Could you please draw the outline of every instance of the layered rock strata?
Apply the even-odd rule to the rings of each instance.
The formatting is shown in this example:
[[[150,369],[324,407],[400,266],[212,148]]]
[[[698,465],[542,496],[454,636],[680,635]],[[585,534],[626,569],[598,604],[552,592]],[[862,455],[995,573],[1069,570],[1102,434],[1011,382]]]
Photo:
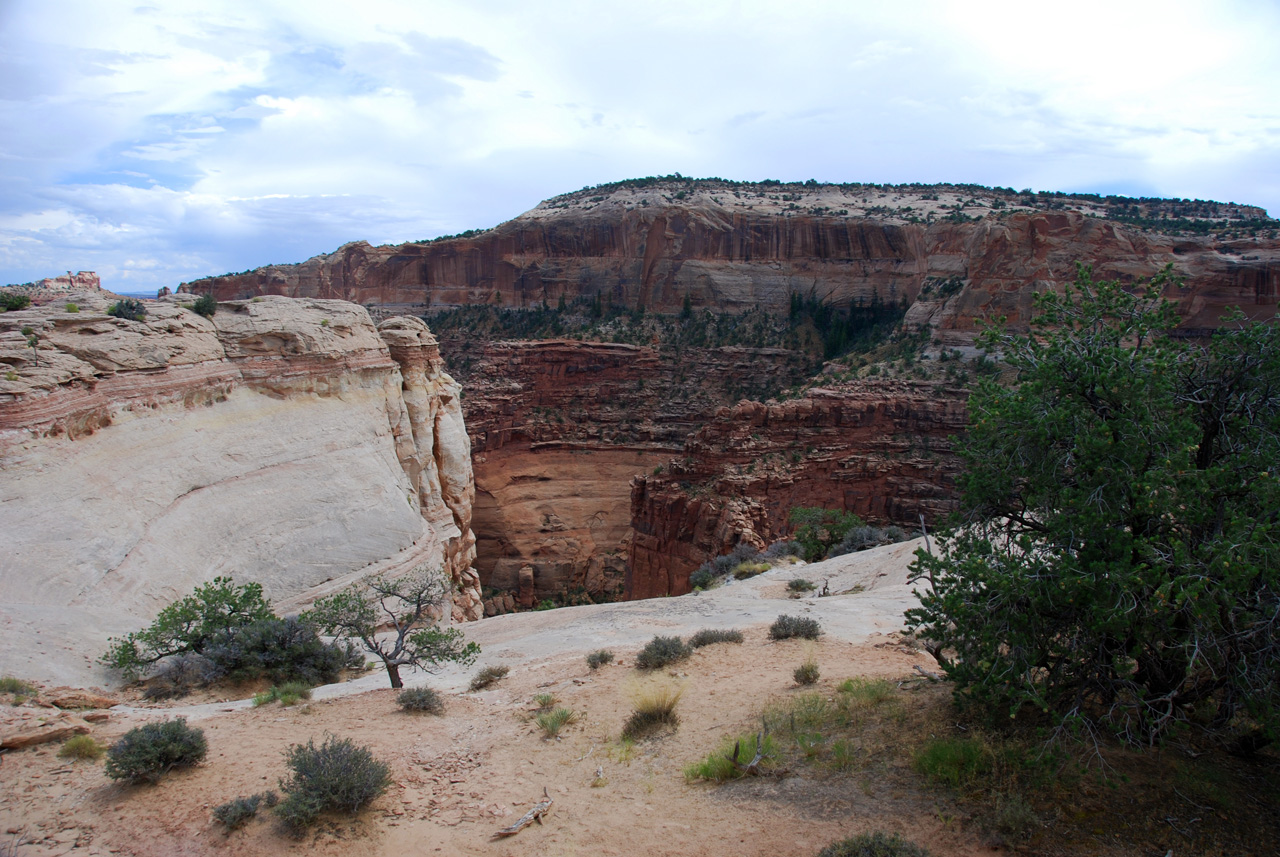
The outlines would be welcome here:
[[[726,552],[741,541],[762,548],[788,531],[787,516],[793,506],[816,506],[848,510],[871,522],[917,525],[921,515],[931,524],[955,507],[954,479],[960,466],[950,440],[966,426],[965,390],[933,382],[857,382],[812,388],[801,398],[778,403],[743,402],[725,409],[686,443],[683,458],[673,459],[663,473],[637,476],[632,483],[632,529],[626,588],[627,598],[644,598],[689,592],[688,575],[708,559]]]
[[[570,596],[610,597],[623,589],[631,519],[630,478],[665,463],[693,432],[742,391],[773,389],[803,380],[809,365],[801,355],[782,349],[734,347],[677,351],[656,347],[560,340],[533,342],[480,342],[464,335],[441,340],[452,366],[464,366],[467,390],[463,403],[472,443],[477,491],[473,525],[480,549],[476,564],[483,584],[499,594],[485,605],[488,613],[509,612],[515,606],[500,594],[519,591],[521,571],[531,569],[532,598],[539,601]]]
[[[260,582],[278,608],[288,610],[371,572],[395,573],[422,564],[446,568],[459,587],[454,617],[477,618],[481,611],[470,521],[473,487],[458,384],[445,374],[434,339],[420,319],[392,319],[377,329],[363,308],[346,302],[270,297],[222,305],[211,320],[198,316],[174,297],[148,303],[145,322],[109,317],[101,294],[79,293],[79,312],[67,312],[62,302],[0,315],[0,530],[7,536],[0,562],[0,671],[69,682],[104,681],[94,663],[108,637],[143,627],[160,608],[219,574]]]

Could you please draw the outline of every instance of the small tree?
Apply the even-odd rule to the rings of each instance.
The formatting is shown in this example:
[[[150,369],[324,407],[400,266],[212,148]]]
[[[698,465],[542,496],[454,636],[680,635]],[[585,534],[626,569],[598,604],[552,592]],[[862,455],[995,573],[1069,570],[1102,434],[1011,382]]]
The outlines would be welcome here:
[[[801,547],[804,559],[811,562],[824,559],[831,548],[840,543],[851,529],[865,525],[864,521],[856,515],[847,511],[815,507],[796,507],[789,512],[789,520],[795,527],[793,538]]]
[[[478,644],[465,642],[462,632],[455,628],[442,629],[434,625],[433,614],[447,611],[450,586],[441,571],[420,567],[402,577],[394,578],[383,575],[368,578],[332,596],[319,600],[304,617],[324,633],[357,642],[382,661],[387,671],[392,688],[402,688],[399,667],[411,665],[432,673],[443,662],[470,664],[480,652]],[[378,631],[385,626],[390,634],[379,638]]]
[[[114,304],[107,310],[107,314],[122,319],[140,322],[145,321],[147,313],[146,308],[142,301],[134,298],[126,298]]]
[[[119,670],[129,678],[136,678],[150,665],[168,656],[191,652],[200,653],[222,632],[273,617],[270,605],[263,596],[261,584],[251,582],[238,587],[230,577],[215,577],[211,582],[196,588],[192,594],[162,609],[153,623],[147,629],[109,640],[110,646],[99,662]]]

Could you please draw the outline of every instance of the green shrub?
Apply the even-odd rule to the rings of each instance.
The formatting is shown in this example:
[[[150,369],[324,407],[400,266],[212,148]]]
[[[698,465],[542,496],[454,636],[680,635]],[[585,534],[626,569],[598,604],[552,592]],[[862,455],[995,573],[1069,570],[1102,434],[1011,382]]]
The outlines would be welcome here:
[[[207,294],[199,297],[191,307],[194,312],[206,318],[211,318],[217,312],[217,302],[212,294]]]
[[[127,678],[135,678],[152,664],[172,655],[192,652],[199,653],[221,633],[233,628],[250,624],[273,616],[270,606],[263,596],[261,584],[253,583],[238,586],[228,577],[215,577],[213,581],[196,588],[192,594],[162,609],[149,627],[121,638],[111,638],[108,650],[99,660],[106,665],[121,671]]]
[[[811,685],[816,683],[820,677],[820,673],[818,665],[814,659],[810,658],[794,671],[793,676],[797,684],[802,685]]]
[[[422,686],[403,690],[397,697],[397,702],[403,710],[413,712],[422,712],[439,715],[444,713],[444,701],[442,695],[430,687]]]
[[[822,633],[819,623],[815,619],[809,618],[789,616],[784,614],[779,616],[770,627],[769,635],[772,640],[780,640],[798,638],[816,640]]]
[[[815,584],[802,578],[796,578],[789,581],[787,585],[788,591],[795,594],[799,594],[812,591],[816,589]]]
[[[560,707],[558,708],[545,710],[537,714],[533,720],[542,730],[546,738],[554,738],[564,726],[576,721],[578,717],[577,713],[567,708]]]
[[[595,670],[604,665],[614,662],[614,653],[609,650],[599,650],[589,653],[586,657],[587,664],[591,670]]]
[[[187,726],[184,718],[174,720],[151,723],[130,730],[108,749],[105,772],[108,777],[133,783],[158,781],[164,774],[173,769],[195,765],[206,757],[207,743],[202,730]]]
[[[489,687],[508,675],[509,671],[509,667],[502,665],[497,666],[488,666],[478,671],[471,681],[469,687],[469,691],[478,691]]]
[[[65,312],[70,313],[79,313],[80,310],[77,304],[73,302],[67,302],[65,305]]]
[[[704,590],[712,587],[717,582],[718,577],[712,569],[708,566],[704,565],[693,572],[690,576],[689,580],[691,588]]]
[[[688,646],[694,649],[718,643],[735,643],[740,644],[745,640],[741,631],[736,629],[702,629],[691,636],[688,642]]]
[[[0,678],[0,693],[12,694],[14,704],[17,704],[26,698],[37,695],[37,689],[32,684],[14,677],[7,676]]]
[[[275,683],[300,682],[313,686],[336,682],[344,669],[352,669],[363,663],[363,658],[350,642],[324,643],[311,624],[294,617],[267,616],[249,624],[226,628],[216,633],[201,649],[201,653],[212,661],[223,675],[233,681],[249,681],[264,677]]]
[[[311,739],[304,745],[290,746],[285,753],[290,775],[279,784],[286,797],[274,810],[286,828],[299,835],[325,811],[341,811],[354,814],[385,791],[391,780],[388,766],[374,758],[370,750],[349,740],[328,736],[318,748]]]
[[[106,747],[89,735],[82,734],[74,736],[64,742],[57,754],[58,758],[71,759],[96,760],[102,757],[106,752]]]
[[[239,828],[256,816],[260,806],[273,807],[278,803],[279,798],[276,792],[270,790],[247,797],[241,797],[215,807],[212,814],[214,820],[222,824],[228,832]]]
[[[732,571],[733,576],[739,580],[748,579],[769,570],[772,566],[767,562],[750,561],[738,564]]]
[[[679,637],[672,636],[668,637],[656,636],[637,654],[636,663],[638,668],[648,670],[658,669],[687,658],[691,655],[692,651]]]
[[[992,756],[986,745],[978,738],[943,738],[930,740],[914,754],[913,767],[929,779],[957,788],[989,772],[992,767]]]
[[[874,707],[895,698],[895,687],[892,682],[882,679],[851,678],[847,679],[838,686],[837,690],[849,703],[863,707]]]
[[[27,308],[30,304],[30,297],[26,295],[20,295],[9,292],[0,292],[0,311],[4,312],[21,310]]]
[[[558,701],[557,697],[551,693],[540,693],[533,696],[533,701],[538,707],[540,711],[552,708]]]
[[[862,834],[831,844],[818,853],[817,857],[930,857],[930,852],[924,848],[901,838],[897,835],[887,835],[878,831]]]
[[[796,507],[789,512],[789,521],[795,526],[794,539],[800,546],[803,558],[807,561],[817,561],[826,557],[829,550],[835,545],[841,542],[850,529],[866,525],[858,516],[845,511],[812,507]]]
[[[683,769],[683,774],[687,781],[706,780],[718,783],[724,782],[744,776],[744,772],[733,763],[733,752],[737,746],[739,763],[745,765],[755,758],[759,734],[744,734],[734,738],[726,738],[717,749],[702,760],[688,765]],[[767,767],[770,760],[776,758],[777,748],[773,737],[765,734],[763,742],[763,752],[762,767]]]
[[[256,707],[278,701],[285,707],[291,706],[304,699],[310,699],[312,694],[311,688],[303,682],[289,682],[281,685],[273,686],[267,690],[256,694],[253,699],[253,705]]]
[[[683,693],[684,686],[665,679],[658,679],[633,686],[629,693],[634,710],[623,727],[622,736],[627,739],[635,740],[645,736],[661,728],[678,726],[679,720],[675,709]]]
[[[147,313],[146,308],[142,301],[132,298],[126,298],[114,304],[107,310],[107,314],[119,318],[139,322],[145,321]]]

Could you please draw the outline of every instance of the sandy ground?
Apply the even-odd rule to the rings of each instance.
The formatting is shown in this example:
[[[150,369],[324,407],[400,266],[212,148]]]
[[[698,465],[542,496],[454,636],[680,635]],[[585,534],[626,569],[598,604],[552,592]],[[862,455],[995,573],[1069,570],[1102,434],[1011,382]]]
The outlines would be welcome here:
[[[253,707],[245,700],[151,708],[120,706],[93,734],[106,743],[145,720],[184,715],[205,730],[210,750],[202,766],[169,775],[156,786],[121,787],[103,777],[101,763],[60,761],[55,745],[5,754],[0,772],[0,847],[25,836],[17,855],[344,855],[422,854],[533,855],[806,855],[841,837],[872,829],[900,832],[940,854],[974,855],[994,852],[893,787],[806,770],[719,786],[686,782],[681,769],[715,749],[725,736],[750,729],[765,701],[797,692],[791,672],[812,653],[822,669],[821,691],[851,676],[905,678],[916,664],[932,668],[930,657],[896,642],[903,610],[913,602],[904,572],[917,543],[905,543],[807,566],[781,568],[701,595],[493,617],[465,627],[484,650],[478,665],[505,664],[512,672],[489,691],[462,693],[475,668],[409,676],[407,685],[428,683],[449,693],[444,717],[401,713],[381,671],[342,685],[318,688],[310,705]],[[268,818],[228,834],[209,818],[214,805],[274,787],[285,772],[283,752],[289,745],[330,735],[353,738],[390,764],[395,785],[356,819],[336,818],[319,825],[302,841],[286,838]],[[704,647],[670,676],[684,685],[678,730],[626,747],[618,741],[637,679],[633,656],[653,634],[687,634],[705,628],[743,628],[747,642]],[[533,694],[548,692],[581,716],[555,740],[546,740],[530,719]],[[767,640],[766,625],[783,612],[817,618],[826,632],[819,642]],[[545,821],[505,840],[493,837],[542,796],[544,787],[555,801]],[[788,598],[785,581],[797,576],[830,586],[831,597]],[[601,647],[617,652],[618,661],[591,673],[582,656]]]

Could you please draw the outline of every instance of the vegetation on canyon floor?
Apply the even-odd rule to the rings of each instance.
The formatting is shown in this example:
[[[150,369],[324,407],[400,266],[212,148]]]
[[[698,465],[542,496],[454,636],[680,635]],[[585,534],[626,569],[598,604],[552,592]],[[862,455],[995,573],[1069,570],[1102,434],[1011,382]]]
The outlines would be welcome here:
[[[1145,293],[1132,294],[1114,282],[1096,282],[1083,266],[1073,288],[1038,295],[1031,334],[1018,337],[992,327],[981,342],[1018,372],[1012,387],[985,380],[970,399],[971,429],[960,450],[969,467],[962,481],[964,517],[933,553],[919,552],[914,577],[929,584],[907,618],[955,683],[957,700],[1009,718],[1027,718],[1075,732],[1107,731],[1134,745],[1152,745],[1175,735],[1208,734],[1246,751],[1274,740],[1280,725],[1280,487],[1273,471],[1280,456],[1280,327],[1230,318],[1208,344],[1170,338],[1177,319],[1173,306],[1158,297],[1169,275],[1158,276]]]

